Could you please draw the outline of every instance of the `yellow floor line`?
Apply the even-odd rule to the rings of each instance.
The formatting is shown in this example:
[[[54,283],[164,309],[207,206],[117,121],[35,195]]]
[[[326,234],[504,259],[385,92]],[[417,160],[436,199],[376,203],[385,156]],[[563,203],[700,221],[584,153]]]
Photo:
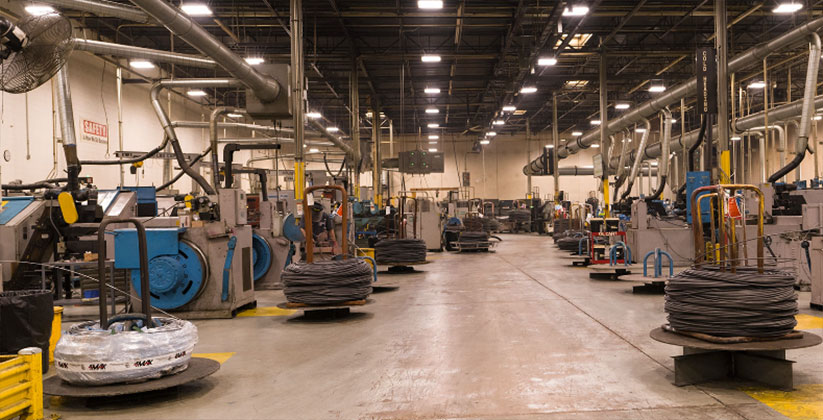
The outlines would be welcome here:
[[[191,356],[205,358],[214,360],[218,362],[222,365],[224,363],[237,353],[235,352],[225,352],[221,353],[195,353]]]
[[[803,314],[799,314],[795,317],[798,323],[795,328],[799,330],[823,329],[823,317],[819,317],[810,315]]]
[[[243,311],[237,314],[237,317],[263,317],[284,316],[288,316],[293,314],[298,311],[288,309],[284,309],[274,306],[270,307],[259,307]]]
[[[745,392],[751,397],[757,400],[783,415],[793,420],[818,420],[823,419],[823,384],[798,385],[795,390],[791,392],[768,390],[746,390]]]

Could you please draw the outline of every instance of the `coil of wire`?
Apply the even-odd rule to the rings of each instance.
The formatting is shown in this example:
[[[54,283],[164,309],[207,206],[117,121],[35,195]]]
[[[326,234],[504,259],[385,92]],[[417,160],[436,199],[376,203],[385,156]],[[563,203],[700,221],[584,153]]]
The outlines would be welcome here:
[[[531,214],[529,210],[512,210],[509,214],[509,220],[513,222],[529,222]]]
[[[481,231],[480,232],[476,231],[464,231],[460,233],[459,242],[469,243],[470,242],[487,242],[489,239],[489,233]]]
[[[372,286],[373,272],[371,267],[365,260],[354,258],[350,258],[342,260],[322,261],[309,264],[301,263],[292,264],[286,267],[282,274],[282,280],[284,284],[284,292],[289,302],[311,305],[325,305],[366,299],[372,293]]]
[[[409,263],[416,263],[425,261],[427,248],[425,242],[420,239],[383,239],[375,244],[375,259],[378,264]]]
[[[741,337],[778,338],[792,332],[796,324],[795,316],[798,312],[797,295],[793,287],[795,279],[791,273],[771,270],[760,273],[753,267],[738,267],[736,273],[721,270],[717,267],[702,267],[687,270],[669,279],[665,288],[665,307],[670,327],[676,331],[700,333],[721,337]]]
[[[582,234],[578,236],[567,236],[560,239],[555,242],[558,248],[564,251],[578,251],[580,246],[580,240],[584,238]]]

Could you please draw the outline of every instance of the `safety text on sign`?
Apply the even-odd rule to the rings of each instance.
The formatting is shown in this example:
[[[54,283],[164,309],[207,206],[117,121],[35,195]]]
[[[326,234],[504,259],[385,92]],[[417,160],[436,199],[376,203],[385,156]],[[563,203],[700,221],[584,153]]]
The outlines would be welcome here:
[[[108,128],[107,124],[103,124],[86,119],[81,119],[82,140],[95,143],[104,144],[108,144]]]

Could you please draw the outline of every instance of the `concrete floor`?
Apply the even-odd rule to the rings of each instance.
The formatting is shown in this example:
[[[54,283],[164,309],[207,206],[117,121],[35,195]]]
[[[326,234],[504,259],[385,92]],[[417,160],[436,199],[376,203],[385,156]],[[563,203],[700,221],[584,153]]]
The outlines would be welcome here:
[[[631,283],[589,280],[587,268],[573,268],[548,237],[506,235],[494,254],[430,254],[431,264],[419,268],[424,272],[410,275],[381,275],[379,283],[395,284],[398,288],[373,295],[373,304],[356,309],[350,318],[325,322],[307,321],[299,315],[196,321],[200,334],[199,353],[235,352],[214,376],[174,391],[118,400],[83,400],[49,399],[50,409],[68,419],[383,419],[387,418],[580,419],[781,419],[787,418],[740,390],[748,384],[724,383],[677,388],[673,384],[673,357],[679,349],[649,339],[649,331],[665,322],[662,296],[637,296],[630,294]],[[823,347],[788,352],[795,361],[795,384],[823,384]],[[273,306],[285,300],[280,292],[258,293],[259,306]],[[802,312],[818,316],[822,313],[808,310],[808,292],[801,295]],[[813,394],[811,404],[823,404],[823,393]]]

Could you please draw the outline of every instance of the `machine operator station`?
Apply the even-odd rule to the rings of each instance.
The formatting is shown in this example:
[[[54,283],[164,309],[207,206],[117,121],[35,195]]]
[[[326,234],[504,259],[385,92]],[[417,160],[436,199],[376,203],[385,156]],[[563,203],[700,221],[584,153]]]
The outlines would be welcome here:
[[[139,420],[388,419],[823,419],[823,70],[823,3],[807,0],[474,0],[9,0],[0,11],[0,420],[81,419]]]

